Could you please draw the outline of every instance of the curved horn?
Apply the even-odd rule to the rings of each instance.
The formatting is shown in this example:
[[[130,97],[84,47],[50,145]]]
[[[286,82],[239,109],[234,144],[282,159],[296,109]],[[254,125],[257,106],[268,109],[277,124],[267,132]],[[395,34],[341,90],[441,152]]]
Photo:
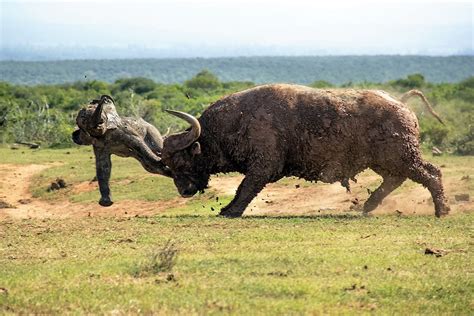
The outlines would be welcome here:
[[[163,137],[161,138],[165,138],[169,136],[170,135],[171,127],[168,127],[168,128],[165,134],[161,136]]]
[[[104,100],[104,101],[108,99],[114,103],[115,103],[114,99],[109,95],[102,95],[101,97],[101,101]]]
[[[96,108],[92,116],[92,121],[93,125],[97,125],[100,123],[102,110],[103,110],[103,104],[107,101],[108,97],[108,96],[103,95],[98,103]]]
[[[177,136],[179,135],[178,141],[175,143],[176,148],[172,148],[176,151],[178,151],[188,147],[198,139],[201,133],[201,127],[199,121],[193,116],[189,114],[183,112],[171,110],[165,110],[169,113],[188,122],[191,126],[191,130],[187,132],[179,134],[174,134]],[[173,134],[169,137],[174,136]]]

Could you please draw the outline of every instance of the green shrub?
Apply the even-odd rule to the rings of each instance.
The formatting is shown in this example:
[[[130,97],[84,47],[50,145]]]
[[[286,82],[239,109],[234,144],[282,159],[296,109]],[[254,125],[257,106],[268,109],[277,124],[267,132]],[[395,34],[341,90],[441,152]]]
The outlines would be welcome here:
[[[309,85],[310,87],[317,88],[329,88],[334,86],[334,85],[326,81],[322,80],[317,80],[319,81],[315,81]]]
[[[474,77],[471,77],[459,83],[458,87],[459,87],[457,94],[456,92],[456,97],[457,97],[467,102],[470,102],[472,107],[474,107],[473,102],[474,104]]]
[[[430,146],[444,147],[448,136],[449,132],[448,128],[444,125],[439,124],[437,121],[428,123],[427,120],[422,124],[422,126],[420,134],[421,142],[425,143]]]
[[[468,125],[464,132],[455,139],[454,142],[455,153],[459,155],[474,155],[474,126],[473,122],[474,116],[470,115],[470,125]]]
[[[425,84],[425,79],[423,75],[418,73],[414,74],[408,75],[406,79],[399,79],[391,82],[392,85],[398,86],[411,89],[416,88],[420,88],[424,86]]]
[[[203,70],[200,72],[194,77],[189,80],[185,81],[184,85],[189,88],[195,89],[210,90],[214,90],[222,86],[219,80],[214,74],[207,70]]]
[[[156,84],[153,80],[146,78],[140,77],[135,78],[130,78],[120,79],[115,82],[115,86],[113,90],[115,92],[119,91],[130,90],[138,94],[144,94],[154,90]]]
[[[181,110],[198,116],[211,104],[223,96],[255,86],[252,82],[220,82],[216,76],[207,70],[203,70],[183,84],[158,84],[147,78],[132,78],[120,79],[111,84],[95,80],[56,85],[40,85],[36,86],[16,85],[0,81],[0,142],[24,141],[41,142],[43,146],[66,146],[71,144],[70,135],[75,125],[74,121],[79,109],[93,99],[97,99],[102,94],[111,94],[115,100],[118,112],[124,116],[139,116],[156,126],[163,133],[170,127],[172,132],[187,129],[187,123],[163,111],[169,109]],[[451,151],[457,154],[472,154],[473,138],[472,124],[474,113],[474,76],[458,83],[447,83],[433,84],[425,81],[421,74],[413,74],[406,78],[382,84],[368,82],[358,83],[349,82],[339,87],[383,89],[394,95],[400,95],[409,89],[422,87],[422,90],[447,125],[442,125],[426,112],[426,108],[415,97],[408,106],[415,111],[420,121],[422,144],[427,147],[437,146],[446,151]],[[312,83],[313,87],[325,88],[333,86],[330,82],[319,80]]]

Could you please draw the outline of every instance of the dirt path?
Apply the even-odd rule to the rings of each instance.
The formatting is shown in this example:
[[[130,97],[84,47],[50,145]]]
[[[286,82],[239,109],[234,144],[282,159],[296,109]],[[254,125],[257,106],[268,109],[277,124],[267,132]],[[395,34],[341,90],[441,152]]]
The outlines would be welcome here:
[[[279,184],[270,184],[255,198],[247,209],[246,214],[298,214],[302,215],[319,214],[338,212],[346,212],[352,210],[361,210],[363,203],[368,197],[367,188],[369,183],[379,178],[373,175],[366,175],[360,178],[357,184],[351,183],[352,192],[348,192],[339,183],[329,184],[316,184],[304,185],[304,180],[298,181],[301,185],[283,186]],[[434,207],[428,191],[420,185],[402,193],[394,193],[385,199],[382,204],[372,214],[393,214],[397,210],[405,215],[414,214],[434,214]],[[220,177],[212,179],[210,185],[229,195],[233,195],[243,177]]]
[[[31,218],[58,218],[77,217],[100,216],[123,217],[132,217],[138,215],[151,215],[165,210],[171,207],[178,206],[186,202],[182,199],[157,203],[141,201],[122,201],[106,208],[100,206],[96,203],[73,203],[66,201],[48,202],[33,198],[29,189],[32,177],[37,174],[46,169],[54,166],[54,164],[44,165],[22,165],[0,164],[0,200],[12,207],[0,207],[0,220],[12,218],[14,219]],[[83,191],[85,186],[90,190],[97,190],[97,185],[92,185],[87,182],[76,185],[72,191]]]
[[[165,202],[127,201],[121,201],[108,208],[101,207],[96,203],[73,203],[66,201],[48,202],[33,198],[29,190],[32,177],[55,164],[41,165],[37,164],[23,165],[0,164],[0,202],[4,201],[7,206],[0,206],[0,220],[11,218],[59,218],[97,216],[130,217],[138,215],[151,215],[165,211],[169,208],[184,205],[187,200],[179,198]],[[370,183],[379,178],[373,174],[365,174],[360,177],[357,184],[351,184],[353,193],[349,193],[339,184],[312,184],[308,185],[302,180],[285,183],[269,184],[253,201],[247,209],[246,215],[270,214],[307,215],[340,212],[346,212],[352,209],[361,209],[362,204],[368,196],[366,189]],[[418,214],[434,214],[434,208],[428,191],[420,185],[414,185],[407,189],[393,193],[375,210],[374,214],[394,213],[398,211],[405,215]],[[236,189],[242,180],[243,176],[230,176],[216,177],[211,178],[210,187],[222,195],[234,195]],[[457,203],[450,197],[450,201],[453,213],[474,210],[474,202]],[[73,193],[93,190],[97,190],[97,183],[82,182],[72,188]],[[452,196],[449,189],[455,186],[452,180],[444,182],[448,196]]]
[[[33,164],[20,166],[14,165],[0,165],[0,200],[7,204],[7,205],[0,209],[0,216],[5,216],[23,218],[43,214],[45,209],[48,205],[43,202],[33,199],[29,191],[29,186],[32,176],[51,166],[45,165],[39,165]]]

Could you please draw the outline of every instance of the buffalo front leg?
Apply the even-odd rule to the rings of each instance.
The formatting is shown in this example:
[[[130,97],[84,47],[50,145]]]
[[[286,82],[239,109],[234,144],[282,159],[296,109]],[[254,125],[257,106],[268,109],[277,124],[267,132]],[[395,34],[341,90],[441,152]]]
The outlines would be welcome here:
[[[111,156],[109,152],[105,149],[94,146],[94,151],[96,163],[96,175],[99,185],[99,189],[101,196],[99,203],[100,205],[105,207],[107,206],[111,206],[113,203],[110,197],[110,192],[109,183],[111,172],[112,165],[111,160]]]
[[[238,188],[235,196],[233,200],[225,207],[221,211],[219,215],[231,218],[240,217],[243,213],[248,205],[259,192],[264,188],[266,184],[270,182],[270,178],[262,175],[251,174],[247,174],[244,179],[241,183]]]
[[[398,187],[405,181],[406,177],[394,176],[384,176],[382,184],[374,191],[373,191],[368,199],[364,205],[363,212],[366,216],[370,212],[374,210],[382,201],[382,200]]]

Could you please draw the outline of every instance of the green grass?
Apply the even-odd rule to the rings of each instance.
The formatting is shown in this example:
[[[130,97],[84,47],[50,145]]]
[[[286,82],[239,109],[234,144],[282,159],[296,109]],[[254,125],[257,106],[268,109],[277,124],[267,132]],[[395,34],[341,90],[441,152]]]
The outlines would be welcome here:
[[[187,200],[186,204],[173,207],[156,216],[124,218],[89,217],[81,218],[6,220],[0,223],[0,289],[0,309],[0,313],[80,313],[232,314],[439,314],[470,315],[474,307],[473,250],[474,212],[461,213],[440,219],[430,216],[384,216],[363,217],[354,212],[330,215],[298,216],[250,216],[239,219],[224,219],[215,216],[220,206],[230,202],[231,196],[218,196],[213,190]],[[78,203],[97,202],[98,190],[76,194],[72,189],[49,193],[45,189],[48,183],[60,176],[72,185],[89,180],[94,176],[94,164],[90,148],[78,148],[59,150],[17,151],[1,148],[0,163],[59,163],[34,178],[32,189],[36,197],[48,200],[68,199]],[[135,160],[113,158],[112,190],[115,201],[128,199],[156,201],[176,198],[177,194],[171,180],[147,174]],[[428,158],[442,168],[445,179],[453,182],[467,174],[472,175],[465,185],[472,189],[473,157],[446,157]],[[176,262],[168,272],[159,263],[150,259],[161,251],[168,241],[174,242],[177,252]],[[447,253],[440,257],[423,254],[426,248],[445,249]],[[285,179],[280,185],[291,186],[302,181]]]
[[[21,147],[18,149],[10,149],[10,146],[2,145],[0,148],[0,163],[5,164],[16,164],[53,163],[62,164],[67,163],[76,164],[80,163],[84,164],[84,159],[90,159],[93,161],[91,157],[93,157],[92,146],[87,146],[81,147],[77,146],[73,148],[63,149],[30,149],[26,147]]]
[[[406,217],[387,216],[370,218],[349,215],[281,218],[257,217],[229,220],[197,213],[178,216],[159,216],[146,218],[116,219],[95,218],[56,220],[29,220],[0,223],[0,287],[8,289],[8,295],[0,294],[0,312],[27,313],[50,313],[71,312],[104,313],[118,311],[126,313],[153,312],[186,314],[195,313],[273,314],[304,313],[354,313],[374,311],[378,313],[471,314],[474,285],[472,277],[472,230],[473,214],[459,215],[440,220],[430,216]],[[164,275],[159,273],[136,277],[134,272],[152,252],[162,247],[170,238],[178,245],[177,261],[172,271]],[[442,248],[451,251],[442,258],[423,254],[426,247]],[[169,282],[169,273],[174,275]]]
[[[6,148],[0,148],[0,163],[19,164],[55,164],[33,178],[31,190],[34,197],[50,200],[68,199],[73,202],[97,202],[99,195],[98,190],[74,193],[71,186],[66,190],[47,192],[48,185],[58,178],[64,179],[67,184],[72,185],[91,180],[95,177],[95,162],[92,147],[75,147],[67,149],[13,150]],[[136,160],[117,157],[112,155],[112,166],[111,188],[115,202],[130,199],[151,201],[168,200],[179,196],[171,179],[147,173]]]

